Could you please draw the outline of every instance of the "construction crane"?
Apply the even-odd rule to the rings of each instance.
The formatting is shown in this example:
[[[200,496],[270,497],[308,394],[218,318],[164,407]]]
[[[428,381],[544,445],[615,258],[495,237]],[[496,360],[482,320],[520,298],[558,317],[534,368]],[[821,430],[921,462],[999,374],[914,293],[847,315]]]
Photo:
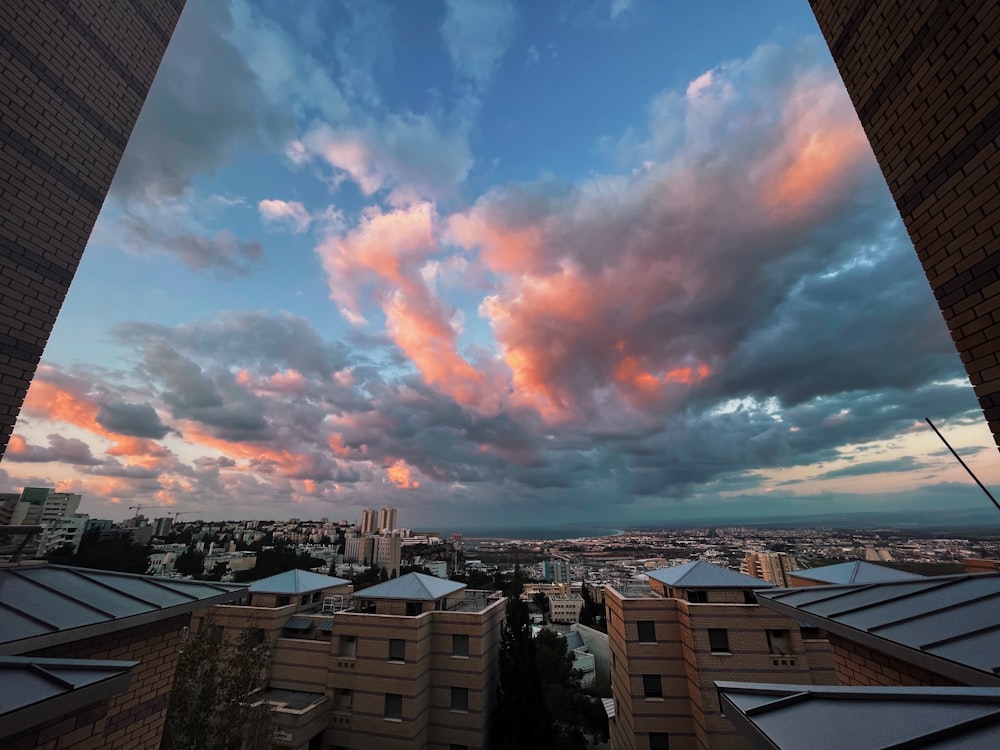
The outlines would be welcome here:
[[[145,506],[141,504],[133,506],[129,506],[130,511],[131,510],[135,510],[136,511],[135,518],[137,520],[139,515],[139,511]]]
[[[184,512],[176,511],[172,514],[173,516],[173,523],[176,524],[177,522],[177,518],[181,515],[187,514],[190,512]]]

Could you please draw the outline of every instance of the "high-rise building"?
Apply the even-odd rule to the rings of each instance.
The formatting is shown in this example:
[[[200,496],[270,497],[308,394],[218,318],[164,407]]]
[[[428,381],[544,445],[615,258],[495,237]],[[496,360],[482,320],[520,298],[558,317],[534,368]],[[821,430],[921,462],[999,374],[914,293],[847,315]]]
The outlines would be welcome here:
[[[568,585],[572,583],[572,569],[571,562],[568,558],[558,557],[554,557],[549,561],[547,569],[547,579],[555,583],[560,583]]]
[[[800,568],[795,557],[786,553],[778,552],[748,552],[741,563],[739,572],[782,587],[789,585],[787,574]]]
[[[377,530],[377,520],[376,511],[373,509],[364,509],[362,513],[362,518],[360,531],[362,535],[369,534],[374,534]]]
[[[75,514],[67,517],[63,517],[51,523],[45,528],[40,536],[37,550],[34,556],[42,557],[50,552],[66,548],[70,548],[73,554],[77,552],[84,535],[89,516],[85,514]]]
[[[813,632],[802,632],[797,621],[757,605],[755,590],[770,588],[772,584],[703,562],[693,562],[651,572],[647,587],[622,590],[607,585],[605,592],[613,696],[608,709],[613,750],[641,750],[665,748],[672,750],[726,750],[746,747],[745,741],[721,712],[714,680],[752,679],[759,683],[836,684],[835,666],[829,642]]]
[[[54,489],[48,488],[25,487],[12,511],[10,521],[11,525],[38,525],[47,526],[65,517],[72,517],[77,511],[82,498],[80,494],[69,493],[57,493]]]
[[[390,577],[398,575],[400,570],[401,560],[402,541],[400,535],[394,533],[390,534],[383,534],[373,537],[372,554],[372,565],[385,569]]]
[[[149,89],[183,7],[185,0],[106,0],[94,8],[42,0],[23,0],[4,4],[0,27],[4,54],[0,56],[0,88],[4,93],[3,116],[0,120],[0,181],[5,191],[0,220],[0,358],[4,365],[0,378],[0,452],[3,456],[28,388]]]
[[[389,533],[396,529],[397,517],[397,511],[395,508],[385,507],[379,510],[378,529],[380,533]]]
[[[1000,38],[999,5],[991,2],[941,2],[937,0],[810,0],[812,9],[856,109],[998,445],[1000,440],[1000,199],[997,182],[1000,171]]]
[[[268,690],[261,696],[277,709],[271,714],[276,746],[300,748],[375,747],[393,750],[485,747],[496,688],[500,631],[506,604],[500,592],[469,591],[464,584],[413,573],[350,594],[350,582],[303,571],[291,571],[251,584],[249,604],[213,608],[214,622],[230,630],[258,627],[267,634],[272,646],[267,676]]]

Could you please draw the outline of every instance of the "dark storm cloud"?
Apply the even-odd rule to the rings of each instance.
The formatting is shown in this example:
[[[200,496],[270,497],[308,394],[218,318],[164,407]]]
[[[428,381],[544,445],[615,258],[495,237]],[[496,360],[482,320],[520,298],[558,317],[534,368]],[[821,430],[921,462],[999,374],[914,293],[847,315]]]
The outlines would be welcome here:
[[[282,109],[270,106],[257,77],[242,54],[228,37],[234,25],[228,3],[206,0],[188,3],[183,12],[115,177],[111,192],[124,202],[178,196],[189,188],[194,175],[214,171],[229,162],[236,144],[262,148],[280,145],[293,132],[294,122]]]
[[[47,436],[49,445],[46,447],[29,444],[24,438],[17,435],[12,437],[5,455],[5,459],[15,462],[37,463],[46,462],[60,462],[78,466],[94,466],[102,462],[93,456],[90,446],[83,441],[75,438],[66,438],[57,434],[51,434]]]
[[[162,439],[172,430],[162,423],[156,411],[149,403],[139,404],[116,402],[100,402],[96,421],[107,430],[119,434],[145,438]]]
[[[161,221],[155,224],[143,216],[133,213],[126,213],[118,222],[122,233],[118,239],[123,246],[135,253],[160,252],[177,258],[194,270],[214,272],[219,278],[230,278],[249,275],[262,267],[264,256],[263,246],[258,241],[241,241],[226,229],[211,236],[193,233],[181,228],[171,228]]]

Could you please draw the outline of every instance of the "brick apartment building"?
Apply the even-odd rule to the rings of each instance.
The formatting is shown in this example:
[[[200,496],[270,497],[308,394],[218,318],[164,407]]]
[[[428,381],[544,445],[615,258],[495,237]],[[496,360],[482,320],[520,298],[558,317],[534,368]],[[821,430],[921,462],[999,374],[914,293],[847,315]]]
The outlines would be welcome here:
[[[215,622],[229,629],[259,627],[270,635],[272,647],[265,697],[273,708],[273,747],[299,750],[378,747],[387,750],[485,748],[495,689],[500,632],[505,613],[504,599],[495,592],[470,591],[463,584],[414,573],[353,593],[345,580],[296,570],[254,583],[244,601],[211,608]]]
[[[811,6],[878,161],[998,445],[1000,441],[1000,180],[1000,4],[975,0],[810,0]]]
[[[747,742],[721,713],[714,680],[741,678],[761,682],[812,684],[836,684],[831,647],[818,631],[801,631],[797,620],[759,606],[754,592],[771,584],[700,561],[657,570],[649,574],[648,587],[621,591],[609,585],[605,589],[613,697],[609,709],[612,749],[617,750],[715,750],[750,747]]]
[[[987,573],[775,590],[758,593],[762,606],[827,632],[834,651],[839,687],[832,688],[719,681],[717,685],[726,715],[756,747],[785,750],[808,747],[817,750],[871,750],[879,748],[994,748],[1000,733],[1000,574]]]
[[[184,4],[184,0],[105,0],[85,4],[32,0],[4,3],[0,21],[0,84],[4,115],[0,120],[0,182],[3,186],[0,239],[0,458],[4,454],[18,414],[47,341]]]
[[[246,586],[167,579],[34,563],[0,564],[0,746],[7,750],[64,750],[158,750],[175,670],[191,611],[238,598],[246,592]]]

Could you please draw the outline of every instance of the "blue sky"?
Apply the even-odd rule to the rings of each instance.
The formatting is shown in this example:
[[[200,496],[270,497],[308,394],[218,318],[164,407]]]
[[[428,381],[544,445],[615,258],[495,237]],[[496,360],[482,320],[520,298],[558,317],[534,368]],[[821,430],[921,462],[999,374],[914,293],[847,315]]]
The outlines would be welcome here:
[[[649,0],[567,0],[563,2],[189,2],[125,154],[0,470],[6,488],[42,483],[82,492],[91,515],[123,518],[134,503],[209,517],[358,517],[360,507],[395,505],[407,526],[507,526],[588,522],[616,525],[708,517],[734,521],[864,510],[908,511],[979,506],[982,501],[921,421],[936,418],[988,481],[998,474],[990,436],[866,140],[805,2],[662,3]]]

